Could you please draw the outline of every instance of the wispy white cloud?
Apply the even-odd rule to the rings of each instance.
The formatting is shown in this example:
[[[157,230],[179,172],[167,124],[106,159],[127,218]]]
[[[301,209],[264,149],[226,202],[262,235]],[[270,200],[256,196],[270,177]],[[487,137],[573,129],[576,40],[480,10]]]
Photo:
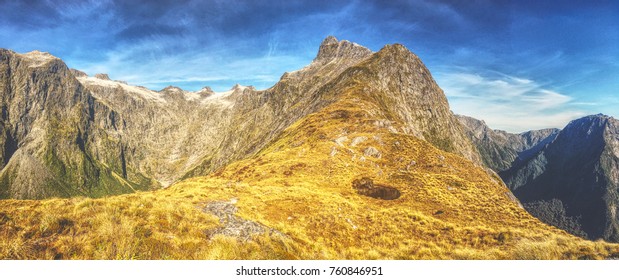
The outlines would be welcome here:
[[[514,132],[553,127],[562,128],[571,120],[586,114],[577,108],[575,100],[570,96],[545,88],[542,84],[530,79],[497,73],[493,75],[485,75],[462,72],[437,73],[436,79],[447,95],[452,109],[456,113],[471,116],[486,121],[491,128]]]
[[[259,89],[265,89],[276,83],[284,72],[296,70],[309,63],[312,59],[282,54],[272,51],[262,55],[258,54],[250,55],[238,55],[236,49],[223,46],[212,47],[204,50],[197,48],[199,44],[190,40],[190,38],[177,37],[173,38],[161,38],[145,39],[139,44],[133,44],[120,47],[106,53],[106,59],[95,64],[89,61],[77,62],[70,66],[84,71],[90,75],[98,73],[108,73],[112,79],[123,80],[131,84],[146,86],[154,90],[158,90],[169,85],[178,86],[188,90],[196,90],[207,85],[217,91],[227,90],[237,83],[254,86]],[[183,51],[176,52],[168,50],[178,49],[180,45],[187,45],[182,47]]]
[[[533,1],[525,5],[507,4],[503,1],[438,1],[424,0],[390,1],[367,0],[337,1],[322,0],[300,1],[275,0],[271,1],[177,0],[142,1],[102,0],[66,1],[0,1],[0,6],[7,12],[0,16],[0,47],[26,52],[36,49],[49,52],[61,58],[71,67],[84,70],[90,74],[104,72],[115,78],[156,89],[172,84],[191,90],[210,85],[214,90],[224,90],[236,83],[250,84],[263,89],[274,84],[285,71],[297,70],[311,62],[322,39],[329,35],[359,43],[376,51],[386,44],[402,43],[419,55],[428,66],[448,95],[454,111],[484,119],[494,127],[515,131],[551,126],[560,127],[570,118],[600,112],[619,115],[617,96],[619,68],[617,48],[619,38],[616,1],[600,1],[584,6],[574,1],[567,1],[557,10],[543,1]]]

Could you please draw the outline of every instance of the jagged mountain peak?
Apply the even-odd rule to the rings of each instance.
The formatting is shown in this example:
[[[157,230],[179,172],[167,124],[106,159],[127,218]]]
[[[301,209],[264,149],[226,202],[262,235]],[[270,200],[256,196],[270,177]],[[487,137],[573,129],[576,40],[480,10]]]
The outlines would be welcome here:
[[[352,42],[345,40],[338,41],[334,36],[329,36],[325,38],[319,48],[318,56],[314,60],[315,62],[324,61],[329,61],[340,58],[362,58],[367,56],[372,53],[372,51],[362,46]]]
[[[556,135],[556,139],[543,148],[536,156],[504,173],[502,177],[529,211],[542,220],[572,233],[593,239],[601,238],[615,242],[619,241],[619,220],[616,214],[616,204],[619,168],[619,137],[619,125],[616,119],[602,114],[581,117],[572,121]]]
[[[174,86],[170,85],[166,87],[159,91],[162,92],[170,91],[177,92],[183,92],[185,91],[181,88]]]
[[[52,55],[48,52],[43,52],[38,50],[34,50],[30,52],[23,54],[26,56],[31,56],[29,57],[37,56],[54,57],[53,55]]]
[[[357,81],[364,89],[360,94],[370,99],[380,107],[379,111],[392,118],[403,123],[402,132],[414,135],[431,143],[445,151],[457,153],[474,162],[480,163],[481,161],[471,142],[467,139],[463,129],[459,124],[451,111],[446,97],[434,80],[429,71],[418,57],[405,47],[399,44],[387,45],[377,52],[372,54],[344,72],[347,81]]]
[[[64,65],[64,63],[58,58],[54,56],[47,52],[43,52],[36,50],[26,53],[17,53],[11,50],[0,48],[0,58],[15,56],[21,58],[26,62],[29,67],[33,68],[37,68],[46,65],[50,62],[59,62]]]
[[[193,92],[194,93],[199,95],[200,96],[209,96],[214,94],[215,92],[208,86],[206,86],[201,89],[197,91]]]
[[[492,129],[488,126],[484,120],[477,119],[469,116],[455,114],[456,118],[467,128],[470,134],[476,138],[481,139],[485,137],[491,137],[489,134],[493,136],[502,134],[500,132]],[[505,138],[504,136],[500,138]]]
[[[207,86],[204,87],[197,92],[212,92],[210,93],[214,92],[211,87]]]
[[[98,73],[94,75],[94,77],[102,80],[111,80],[108,74],[102,73]]]
[[[339,42],[337,38],[331,35],[330,35],[326,37],[321,44],[321,46],[327,45],[336,44]]]
[[[529,212],[543,221],[577,235],[591,239],[601,238],[615,242],[619,241],[619,219],[616,214],[617,187],[619,183],[619,149],[619,123],[615,118],[602,114],[595,114],[574,120],[561,130],[554,128],[531,131],[515,134],[506,133],[478,126],[482,122],[459,116],[460,121],[469,129],[468,133],[475,143],[486,165],[498,173]]]
[[[76,78],[79,77],[88,77],[88,73],[87,75],[85,72],[75,69],[71,68],[70,71]]]
[[[111,80],[108,74],[102,73],[98,73],[94,75],[95,78],[103,80]]]
[[[377,52],[375,54],[383,64],[385,67],[390,66],[403,66],[409,64],[417,64],[415,66],[419,72],[427,74],[431,78],[430,74],[423,63],[419,58],[419,57],[403,45],[399,44],[387,44]]]
[[[96,79],[104,81],[108,81],[127,85],[129,84],[125,81],[121,80],[112,80],[107,73],[99,73],[95,74],[93,78]],[[72,69],[70,69],[76,78],[82,78],[86,77],[87,79],[88,75],[87,74],[78,70]],[[146,89],[145,87],[139,86],[140,87]]]
[[[243,90],[248,87],[241,85],[237,83],[238,84],[236,84],[230,89],[233,90]]]
[[[566,127],[567,128],[571,126],[592,125],[603,125],[610,121],[617,121],[611,116],[610,116],[600,113],[596,114],[582,117],[581,118],[571,121],[570,122]]]
[[[23,56],[32,58],[37,59],[45,58],[49,59],[58,58],[54,56],[47,52],[43,52],[38,50],[33,50],[35,51],[28,52],[24,54],[23,55]]]
[[[582,139],[587,139],[593,137],[602,137],[604,133],[612,123],[617,128],[617,120],[610,116],[602,114],[596,114],[587,116],[571,121],[563,130],[563,134],[567,137],[571,138],[576,136],[581,137],[585,137]]]
[[[59,59],[48,52],[44,52],[36,50],[34,50],[32,51],[21,55],[24,57],[36,60],[44,60]]]
[[[393,44],[388,44],[384,46],[381,50],[382,51],[397,53],[400,52],[410,52],[410,50],[408,48],[401,44],[397,43]]]
[[[244,92],[246,90],[254,91],[256,90],[254,86],[245,86],[237,83],[228,91],[241,93]]]
[[[517,162],[526,160],[534,156],[537,152],[555,139],[560,130],[553,128],[529,131],[518,134],[509,133],[502,130],[494,130],[487,125],[485,121],[462,115],[457,115],[458,120],[464,127],[467,135],[472,140],[480,154],[485,165],[498,173],[509,169]]]
[[[467,126],[469,126],[472,128],[477,128],[485,130],[489,129],[489,128],[484,120],[474,118],[469,116],[457,114],[454,115],[460,120],[458,121],[468,124]]]

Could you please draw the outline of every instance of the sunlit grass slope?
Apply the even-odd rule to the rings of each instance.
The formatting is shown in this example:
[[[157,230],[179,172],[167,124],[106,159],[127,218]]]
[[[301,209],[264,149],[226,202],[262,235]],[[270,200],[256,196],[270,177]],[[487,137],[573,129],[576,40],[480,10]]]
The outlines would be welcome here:
[[[0,258],[139,259],[576,259],[599,259],[619,256],[619,247],[609,243],[585,241],[542,223],[531,216],[510,199],[508,189],[481,168],[459,156],[439,150],[423,140],[401,133],[401,124],[385,121],[392,118],[365,99],[361,88],[353,88],[338,101],[292,125],[276,140],[252,158],[236,162],[207,177],[191,178],[164,190],[96,199],[80,198],[37,201],[0,201]],[[212,234],[226,222],[204,208],[214,202],[226,202],[239,209],[234,215],[270,229],[249,239],[239,239],[229,234]],[[369,177],[377,184],[399,189],[401,196],[393,200],[384,200],[361,195],[352,188],[352,180]]]

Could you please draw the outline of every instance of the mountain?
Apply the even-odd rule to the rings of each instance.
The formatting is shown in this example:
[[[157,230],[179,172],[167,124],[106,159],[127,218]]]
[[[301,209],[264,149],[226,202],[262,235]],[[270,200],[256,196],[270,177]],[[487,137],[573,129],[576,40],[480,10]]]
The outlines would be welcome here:
[[[592,239],[602,239],[619,243],[619,222],[616,212],[619,199],[618,189],[619,185],[619,138],[618,121],[612,117],[600,115],[586,117],[572,121],[558,134],[555,140],[529,160],[505,172],[502,176],[518,198],[524,203],[528,210],[549,223],[568,227],[567,230]]]
[[[0,147],[2,152],[0,159],[0,198],[43,198],[57,196],[64,197],[82,195],[95,197],[110,194],[131,192],[136,190],[149,188],[149,180],[138,175],[133,182],[128,181],[118,159],[122,157],[122,148],[104,138],[99,141],[108,147],[106,153],[116,160],[107,164],[96,159],[89,149],[92,145],[92,137],[104,134],[103,128],[95,126],[96,121],[105,126],[112,111],[100,103],[74,78],[72,73],[62,61],[46,53],[36,51],[25,54],[18,54],[8,50],[0,49],[0,89],[2,114],[0,118]]]
[[[562,130],[548,129],[517,134],[511,134],[490,129],[482,122],[469,117],[459,116],[460,121],[467,127],[469,136],[478,148],[486,165],[498,173],[528,211],[546,223],[559,227],[573,234],[591,239],[602,239],[615,242],[619,242],[618,222],[615,214],[618,200],[617,189],[617,169],[618,155],[617,122],[614,118],[602,115],[595,115],[572,121]]]
[[[25,88],[34,92],[29,99],[75,92],[81,99],[68,106],[59,102],[41,106],[36,110],[23,109],[22,117],[10,119],[16,122],[25,118],[49,127],[38,112],[54,107],[62,112],[54,120],[66,127],[77,130],[76,135],[67,136],[75,143],[71,146],[50,149],[61,153],[66,150],[71,156],[60,155],[60,162],[42,154],[35,167],[30,167],[30,157],[17,156],[12,165],[4,169],[3,197],[26,198],[66,197],[74,195],[98,196],[167,186],[184,178],[208,174],[229,163],[255,154],[295,121],[328,105],[336,99],[334,88],[346,86],[352,79],[365,79],[369,81],[365,89],[368,95],[380,102],[383,119],[377,120],[377,124],[402,133],[411,134],[431,142],[445,150],[460,153],[469,159],[480,162],[476,152],[449,110],[446,98],[419,59],[400,45],[391,46],[376,55],[366,48],[350,42],[327,37],[321,45],[317,56],[310,65],[298,71],[284,74],[277,84],[266,90],[258,91],[253,88],[238,85],[225,92],[216,93],[207,88],[193,93],[171,86],[157,92],[145,88],[111,80],[107,74],[100,74],[90,77],[78,70],[70,70],[58,59],[46,54],[53,64],[39,63],[38,67],[20,67],[18,63],[9,63],[25,56],[5,50],[6,80],[22,81],[34,76],[42,86],[35,89],[25,82],[5,82],[5,96],[9,97],[15,94],[15,88]],[[5,133],[7,139],[3,145],[7,163],[15,145],[22,145],[24,135],[14,136]],[[23,170],[35,168],[59,169],[59,172],[39,172],[35,175],[19,175],[19,165],[29,166]],[[68,118],[64,109],[75,105],[74,118],[83,122],[79,128],[63,119]],[[418,80],[397,94],[384,94],[393,91],[401,79]],[[29,123],[5,125],[7,130],[20,125],[26,125],[26,134],[30,133]],[[52,146],[57,145],[55,137],[40,136]],[[38,189],[32,189],[29,178],[35,176]],[[12,107],[22,103],[8,99],[5,103]],[[84,171],[70,172],[72,165],[81,167]],[[403,123],[399,128],[390,124],[397,120]],[[62,68],[61,72],[50,71],[49,67]],[[47,71],[45,75],[35,75],[41,69]],[[85,159],[71,159],[63,160],[76,155]],[[70,177],[80,173],[87,174],[77,178]],[[407,64],[397,63],[402,59],[411,62]],[[51,91],[44,85],[55,85]],[[70,89],[59,87],[68,84]]]
[[[527,160],[534,155],[547,144],[553,141],[559,132],[559,129],[546,129],[530,131],[518,134],[514,134],[499,130],[494,130],[488,127],[484,121],[461,115],[457,115],[458,120],[466,129],[466,133],[478,150],[484,164],[496,172],[502,172],[508,170],[514,165]]]
[[[76,78],[90,90],[95,98],[113,109],[122,120],[117,140],[128,148],[125,156],[127,164],[159,182],[164,188],[183,178],[207,174],[235,160],[244,158],[257,152],[294,121],[321,108],[330,101],[322,96],[323,86],[345,69],[371,53],[368,49],[346,41],[339,42],[332,37],[324,42],[316,59],[311,65],[294,73],[286,73],[274,87],[263,91],[258,91],[252,87],[237,85],[228,91],[216,93],[208,88],[195,92],[189,92],[171,86],[157,92],[107,79],[83,76]]]
[[[36,200],[0,200],[0,258],[7,259],[573,259],[598,259],[619,257],[619,245],[586,241],[543,223],[526,212],[499,178],[485,170],[473,144],[466,136],[465,129],[450,111],[445,96],[419,58],[402,45],[388,45],[374,53],[356,44],[329,37],[320,46],[316,60],[301,70],[284,74],[276,85],[263,91],[237,86],[226,93],[214,93],[207,89],[193,93],[172,87],[155,92],[113,81],[103,75],[88,77],[74,70],[72,75],[102,107],[96,108],[83,153],[103,162],[113,162],[106,149],[115,143],[120,147],[125,169],[155,177],[159,182],[178,180],[178,170],[187,178],[162,189],[100,198],[77,197]]]

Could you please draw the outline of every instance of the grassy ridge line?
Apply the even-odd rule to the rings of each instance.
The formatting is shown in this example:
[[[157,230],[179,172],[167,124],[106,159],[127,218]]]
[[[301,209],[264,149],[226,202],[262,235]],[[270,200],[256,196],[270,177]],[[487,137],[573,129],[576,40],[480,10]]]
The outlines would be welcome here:
[[[600,258],[617,250],[616,246],[603,243],[589,243],[543,224],[528,214],[508,197],[508,190],[494,181],[480,168],[458,156],[438,150],[426,142],[410,136],[392,132],[388,129],[376,125],[381,111],[373,110],[372,103],[365,103],[363,95],[351,93],[349,97],[290,127],[279,140],[255,158],[235,163],[220,172],[219,176],[252,184],[252,193],[245,196],[261,199],[239,199],[241,214],[248,219],[256,220],[297,237],[302,236],[307,244],[324,243],[330,250],[324,248],[318,258],[394,258],[398,259],[419,258],[546,258]],[[399,188],[403,196],[393,201],[378,200],[356,195],[349,183],[358,176],[371,176],[378,182]],[[364,150],[371,146],[383,152],[379,158],[364,155]],[[353,138],[366,137],[365,141],[352,147]],[[417,164],[410,170],[405,170],[412,158]]]
[[[360,91],[352,89],[338,102],[293,124],[275,141],[253,158],[235,162],[208,177],[191,178],[166,189],[97,199],[78,198],[37,201],[0,200],[0,258],[20,259],[364,259],[598,259],[619,256],[619,246],[602,242],[585,241],[542,223],[530,216],[507,196],[507,190],[480,168],[459,156],[439,150],[430,144],[409,135],[398,133],[401,129],[397,123],[387,128],[379,121],[385,117]],[[207,232],[222,226],[217,217],[202,210],[212,201],[235,201],[239,216],[277,231],[283,235],[260,235],[247,242],[220,235],[209,238]],[[351,186],[352,180],[361,176],[371,177],[375,182],[397,188],[402,194],[399,199],[387,201],[359,195]],[[366,152],[370,147],[376,149],[380,154]]]

